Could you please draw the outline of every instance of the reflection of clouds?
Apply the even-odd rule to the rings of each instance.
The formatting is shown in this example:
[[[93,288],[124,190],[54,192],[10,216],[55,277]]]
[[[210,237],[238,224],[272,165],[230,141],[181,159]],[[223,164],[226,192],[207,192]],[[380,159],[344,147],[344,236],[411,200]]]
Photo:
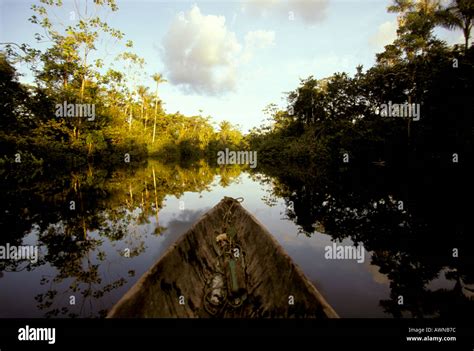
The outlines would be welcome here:
[[[372,274],[373,279],[376,283],[384,285],[388,285],[390,282],[388,276],[380,272],[380,267],[375,265],[370,264],[369,256],[370,254],[366,252],[366,259],[364,263],[366,267],[368,272]]]
[[[186,210],[179,211],[177,216],[173,216],[168,222],[162,225],[166,228],[162,233],[164,239],[161,243],[159,251],[159,257],[160,256],[185,233],[191,228],[194,223],[196,223],[203,214],[208,211],[209,208],[202,208],[198,210]]]
[[[287,253],[300,268],[311,282],[323,295],[338,313],[343,317],[385,317],[384,313],[378,308],[378,301],[389,296],[389,285],[382,281],[382,275],[378,274],[378,267],[370,265],[366,260],[364,264],[359,263],[355,260],[333,260],[325,259],[324,245],[332,245],[332,240],[326,235],[322,234],[317,237],[306,238],[301,235],[293,235],[294,240],[287,241],[282,243]],[[340,245],[349,245],[352,241],[344,240]],[[286,236],[291,238],[291,233]]]
[[[294,241],[296,240],[295,237],[287,234],[283,234],[283,239],[285,243]]]
[[[312,237],[307,237],[303,235],[295,235],[286,233],[282,235],[283,239],[283,246],[290,251],[295,250],[301,250],[302,247],[308,248],[312,253],[313,257],[319,256],[324,257],[324,247],[327,245],[332,245],[333,241],[329,235],[322,233],[315,232]],[[388,285],[390,281],[387,276],[379,271],[380,267],[376,265],[371,264],[371,253],[370,253],[364,249],[364,264],[357,263],[355,260],[341,260],[341,264],[344,261],[352,262],[355,269],[366,270],[372,277],[374,282],[384,285]],[[345,246],[354,244],[351,239],[346,239],[339,243],[336,244]]]
[[[256,217],[258,217],[261,213],[264,214],[265,214],[266,209],[264,208],[258,207],[260,208],[255,208],[252,212],[252,214]]]
[[[455,280],[450,280],[446,278],[446,273],[450,271],[450,269],[446,267],[439,272],[438,277],[432,280],[426,285],[426,289],[430,291],[435,291],[441,289],[451,290],[454,289],[456,282]]]

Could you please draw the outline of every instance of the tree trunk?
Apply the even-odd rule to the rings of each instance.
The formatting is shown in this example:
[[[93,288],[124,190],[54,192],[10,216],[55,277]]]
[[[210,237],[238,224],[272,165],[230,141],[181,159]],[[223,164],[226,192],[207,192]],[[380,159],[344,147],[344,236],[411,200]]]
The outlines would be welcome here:
[[[154,116],[154,122],[153,133],[152,144],[154,144],[155,140],[156,130],[156,126],[157,112],[158,94],[157,92],[156,95],[155,101]]]
[[[464,28],[463,29],[465,41],[465,51],[467,51],[469,46],[469,42],[470,30],[468,26],[470,25],[468,24],[469,25]]]
[[[153,166],[152,170],[154,187],[155,208],[156,212],[156,224],[158,227],[159,215],[159,210],[157,194],[157,188],[156,183],[155,170]]]
[[[407,131],[408,143],[410,146],[411,129],[411,117],[409,116],[407,124]],[[408,98],[408,105],[411,106],[411,95],[409,95]]]
[[[132,120],[132,106],[130,106],[129,121],[129,131],[131,130]]]

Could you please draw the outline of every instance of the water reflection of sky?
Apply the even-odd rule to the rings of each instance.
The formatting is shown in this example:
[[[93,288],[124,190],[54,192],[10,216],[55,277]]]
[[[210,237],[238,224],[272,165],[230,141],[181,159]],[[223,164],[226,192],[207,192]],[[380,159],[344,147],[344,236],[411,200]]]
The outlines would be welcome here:
[[[243,206],[257,218],[276,238],[288,253],[320,291],[339,314],[345,317],[369,317],[386,316],[378,305],[379,300],[388,298],[389,294],[388,280],[383,274],[379,273],[377,267],[369,265],[370,255],[365,252],[365,263],[358,263],[354,260],[327,260],[324,256],[326,245],[332,245],[331,238],[327,234],[316,233],[310,237],[298,233],[298,229],[295,223],[285,218],[285,202],[280,198],[274,207],[269,207],[262,199],[268,192],[270,185],[262,185],[253,181],[247,174],[241,174],[239,184],[234,183],[225,188],[216,185],[211,192],[199,194],[187,193],[180,199],[168,198],[163,213],[168,209],[172,212],[179,207],[179,200],[184,201],[186,209],[199,210],[205,203],[210,207],[220,201],[223,196],[240,197],[244,198]],[[344,240],[340,245],[349,245],[353,243],[349,240]]]
[[[122,286],[112,289],[102,297],[98,298],[76,296],[76,305],[69,306],[71,278],[43,285],[38,282],[44,277],[54,278],[58,271],[47,262],[31,271],[5,272],[0,277],[0,317],[43,317],[44,311],[38,309],[34,297],[52,288],[58,291],[58,295],[54,298],[55,307],[67,307],[69,311],[85,317],[97,315],[98,310],[110,308],[163,253],[206,211],[215,205],[225,196],[244,197],[243,206],[257,218],[271,232],[313,283],[342,317],[388,317],[379,306],[379,301],[389,298],[390,291],[388,278],[379,272],[377,267],[370,264],[370,254],[365,251],[365,262],[359,263],[355,260],[325,260],[325,246],[333,244],[328,235],[316,232],[310,237],[298,233],[298,228],[291,220],[285,219],[285,202],[280,198],[271,208],[262,200],[268,195],[271,185],[263,185],[253,180],[246,174],[241,174],[237,180],[225,188],[220,185],[218,176],[208,190],[200,193],[186,192],[179,198],[167,195],[158,214],[158,225],[164,228],[159,236],[154,234],[157,223],[156,215],[150,216],[147,223],[139,224],[133,221],[126,228],[128,234],[126,238],[118,241],[111,241],[96,232],[88,232],[88,237],[103,240],[98,249],[106,254],[105,258],[101,261],[96,250],[90,252],[84,266],[97,264],[101,281],[97,286],[103,286],[124,277],[127,282]],[[122,255],[126,248],[136,249],[141,253],[134,257],[127,258]],[[33,231],[24,240],[24,244],[34,244],[37,233]],[[433,283],[438,287],[446,286],[445,280],[441,279]],[[352,241],[345,239],[340,245],[351,245]],[[184,201],[184,210],[180,210],[180,201]],[[139,215],[133,211],[130,215]]]

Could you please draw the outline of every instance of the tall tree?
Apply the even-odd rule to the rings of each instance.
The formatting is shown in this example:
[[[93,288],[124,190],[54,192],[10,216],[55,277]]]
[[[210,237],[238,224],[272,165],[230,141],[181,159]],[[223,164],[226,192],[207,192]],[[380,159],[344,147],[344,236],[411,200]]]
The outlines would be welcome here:
[[[152,77],[156,84],[155,96],[154,111],[154,122],[153,133],[152,142],[154,145],[156,133],[157,112],[159,101],[160,103],[158,96],[158,90],[159,84],[166,82],[167,82],[167,80],[163,78],[161,74],[157,73],[152,76]]]
[[[433,37],[432,33],[437,21],[437,15],[441,8],[440,0],[394,0],[394,4],[388,7],[388,12],[398,13],[398,26],[396,44],[401,47],[407,56],[408,60],[412,60],[414,55],[425,52],[428,47],[432,42]]]
[[[395,50],[391,50],[391,54],[404,52],[409,63],[413,63],[417,55],[424,55],[430,47],[432,45],[437,42],[434,38],[433,34],[433,30],[438,22],[438,15],[441,10],[440,0],[394,0],[394,4],[388,7],[388,12],[399,13],[398,20],[397,38],[393,44],[400,48],[400,51]],[[408,65],[410,81],[407,91],[407,101],[410,106],[415,99],[414,92],[416,84],[415,79],[416,74],[415,69],[416,65]],[[407,119],[407,140],[409,144],[411,140],[411,119]]]
[[[144,111],[146,102],[146,98],[147,94],[149,88],[145,86],[141,85],[140,84],[137,88],[137,92],[140,98],[141,102],[141,112],[140,117],[143,122],[144,119]],[[147,123],[146,119],[145,122],[145,130],[146,132]]]
[[[68,84],[68,80],[71,75],[79,82],[78,95],[81,103],[86,99],[85,92],[89,80],[97,74],[88,60],[92,51],[97,51],[96,44],[103,33],[117,40],[123,39],[124,33],[111,27],[103,20],[103,16],[100,12],[104,9],[114,12],[118,10],[115,0],[94,0],[91,4],[89,0],[84,1],[79,4],[75,2],[74,18],[76,18],[73,25],[65,25],[60,22],[53,23],[54,8],[62,7],[62,0],[40,0],[40,4],[30,6],[35,14],[29,18],[30,22],[40,25],[44,31],[44,35],[37,33],[35,36],[38,42],[49,41],[53,44],[43,57],[44,64],[46,68],[50,65],[52,70],[57,70],[61,79],[64,89]],[[79,136],[81,119],[77,117],[74,133],[76,140]],[[96,58],[93,63],[98,69],[102,64],[100,58]],[[59,61],[58,68],[54,65]]]
[[[449,29],[454,29],[458,28],[462,30],[465,40],[465,50],[467,50],[469,46],[469,41],[474,19],[474,1],[470,0],[452,0],[450,4],[437,13],[437,18],[439,23],[443,26]]]

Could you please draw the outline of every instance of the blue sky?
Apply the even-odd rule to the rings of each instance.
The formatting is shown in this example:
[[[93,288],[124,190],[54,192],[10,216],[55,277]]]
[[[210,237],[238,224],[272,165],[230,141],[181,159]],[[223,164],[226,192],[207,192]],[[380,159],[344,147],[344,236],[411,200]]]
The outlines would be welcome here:
[[[227,120],[241,126],[242,131],[261,125],[266,117],[262,112],[263,108],[273,102],[285,107],[284,93],[296,89],[300,79],[313,75],[318,79],[343,71],[353,74],[358,63],[368,69],[374,62],[375,54],[394,39],[396,27],[396,15],[387,13],[386,8],[392,2],[388,0],[277,0],[215,1],[166,1],[150,0],[146,1],[118,0],[119,11],[106,14],[108,24],[126,33],[126,38],[134,41],[134,51],[146,60],[145,75],[136,77],[138,84],[145,84],[155,89],[149,75],[160,71],[169,82],[160,86],[160,95],[165,104],[166,111],[172,113],[178,111],[187,115],[199,114],[210,115],[216,121]],[[20,0],[0,0],[0,42],[34,43],[33,35],[39,28],[26,20],[33,14],[29,7],[36,1]],[[108,56],[102,45],[99,56],[105,60],[106,66],[113,65],[113,57],[122,49],[106,41]],[[437,35],[451,44],[463,42],[461,33],[437,29]],[[65,0],[64,10],[57,11],[57,20],[67,24],[71,19],[70,11],[74,10],[72,1]]]

